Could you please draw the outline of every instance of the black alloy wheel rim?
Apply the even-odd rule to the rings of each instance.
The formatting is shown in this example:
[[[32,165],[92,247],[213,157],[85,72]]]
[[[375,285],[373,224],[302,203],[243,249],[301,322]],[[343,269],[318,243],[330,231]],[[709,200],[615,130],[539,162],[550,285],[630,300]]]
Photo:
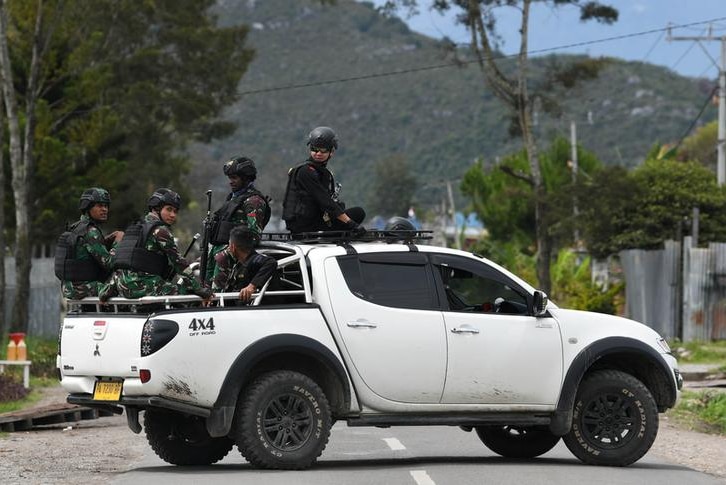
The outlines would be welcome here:
[[[263,413],[263,428],[266,439],[277,450],[288,452],[297,450],[306,444],[312,433],[313,411],[308,401],[294,394],[283,394],[275,397],[268,402]]]
[[[584,407],[581,420],[583,437],[588,441],[601,449],[616,449],[627,445],[635,435],[636,417],[640,415],[634,400],[623,395],[607,393],[594,396]]]

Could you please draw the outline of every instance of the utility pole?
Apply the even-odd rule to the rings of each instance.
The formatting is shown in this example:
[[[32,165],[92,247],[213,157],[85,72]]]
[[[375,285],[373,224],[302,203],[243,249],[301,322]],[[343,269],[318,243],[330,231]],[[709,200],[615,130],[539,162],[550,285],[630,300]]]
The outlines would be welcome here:
[[[451,212],[451,218],[454,231],[454,243],[456,249],[462,249],[460,234],[459,235],[456,220],[456,212],[451,183],[451,180],[446,180],[446,184],[449,203],[450,208]]]
[[[576,190],[574,188],[577,182],[578,172],[577,136],[576,127],[576,123],[571,120],[571,153],[573,194],[576,194]],[[577,196],[573,195],[573,215],[575,219],[574,240],[575,249],[580,249],[580,239],[579,230],[577,227],[577,218],[579,214]]]
[[[696,41],[719,70],[719,105],[717,155],[717,180],[719,186],[726,184],[726,36],[715,36],[713,33],[713,26],[711,25],[708,30],[708,35],[704,36],[672,36],[670,26],[668,29],[668,41]],[[720,66],[713,58],[703,46],[702,41],[721,41],[721,58]]]

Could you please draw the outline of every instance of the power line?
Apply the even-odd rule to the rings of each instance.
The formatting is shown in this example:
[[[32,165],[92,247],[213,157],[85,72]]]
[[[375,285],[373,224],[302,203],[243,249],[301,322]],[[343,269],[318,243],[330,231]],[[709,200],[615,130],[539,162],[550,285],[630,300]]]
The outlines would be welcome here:
[[[473,64],[480,60],[470,60],[445,63],[414,68],[396,70],[379,73],[318,81],[305,83],[270,87],[238,92],[238,96],[275,92],[356,81],[401,75],[406,74]],[[533,55],[580,47],[643,36],[655,33],[664,32],[670,29],[678,29],[720,21],[726,21],[726,16],[713,19],[678,25],[671,25],[667,27],[598,39],[553,47],[528,51],[526,55]],[[504,54],[495,56],[494,60],[516,59],[520,54],[515,54]]]
[[[666,30],[663,30],[660,35],[652,45],[643,58],[641,62],[645,62],[649,57],[655,48],[663,38],[665,36]]]
[[[703,114],[705,110],[712,101],[714,95],[719,89],[718,87],[714,87],[710,93],[708,94],[702,107],[698,114],[691,123],[688,128],[683,134],[676,145],[674,151],[676,151],[680,147],[684,140],[693,129],[700,118]]]
[[[697,43],[696,41],[693,41],[690,45],[685,51],[672,66],[670,70],[675,70],[675,69],[679,64],[693,48]]]

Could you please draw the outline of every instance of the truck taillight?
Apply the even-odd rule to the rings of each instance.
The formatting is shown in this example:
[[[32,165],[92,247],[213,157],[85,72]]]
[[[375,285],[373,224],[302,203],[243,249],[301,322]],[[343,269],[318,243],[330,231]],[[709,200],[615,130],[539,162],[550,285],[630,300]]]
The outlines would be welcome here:
[[[139,373],[139,378],[140,376],[141,383],[147,383],[151,378],[151,373],[149,369],[141,369]]]
[[[144,325],[141,337],[140,348],[140,355],[143,357],[153,354],[170,342],[177,334],[179,330],[179,326],[175,321],[159,319],[152,319],[147,321]]]

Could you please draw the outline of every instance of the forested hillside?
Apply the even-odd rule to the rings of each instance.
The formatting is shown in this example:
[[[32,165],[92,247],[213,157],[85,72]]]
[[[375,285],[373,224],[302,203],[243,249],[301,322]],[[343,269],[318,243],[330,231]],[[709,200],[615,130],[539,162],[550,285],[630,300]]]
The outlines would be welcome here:
[[[279,214],[288,168],[305,158],[304,138],[310,129],[318,125],[331,125],[340,135],[340,148],[331,166],[343,185],[343,197],[350,203],[367,203],[371,198],[375,163],[404,156],[418,180],[417,200],[420,207],[440,202],[443,179],[457,180],[478,156],[491,163],[496,157],[520,149],[520,140],[509,135],[510,116],[488,90],[476,63],[418,71],[421,67],[452,64],[454,57],[439,42],[410,31],[402,21],[383,17],[369,4],[340,0],[333,6],[310,0],[219,0],[216,12],[224,25],[243,23],[251,26],[249,41],[257,53],[239,86],[241,98],[225,114],[240,125],[233,138],[192,149],[196,164],[189,181],[197,195],[209,187],[221,192],[227,190],[220,164],[228,157],[240,153],[254,158],[260,169],[260,186],[275,198],[274,212]],[[538,136],[544,144],[559,134],[569,136],[570,119],[577,121],[579,141],[607,164],[638,165],[654,142],[676,141],[695,117],[712,87],[711,82],[681,77],[667,69],[642,63],[613,60],[597,79],[568,91],[547,93],[559,102],[563,114],[557,117],[538,112]],[[568,56],[537,57],[531,72],[542,83],[549,64],[571,62]],[[393,71],[405,71],[394,76],[366,77]],[[703,122],[715,117],[715,109],[707,109]],[[343,82],[337,80],[357,77],[365,79]],[[466,60],[466,51],[459,51],[456,56]],[[295,88],[285,87],[303,84],[311,86]]]

